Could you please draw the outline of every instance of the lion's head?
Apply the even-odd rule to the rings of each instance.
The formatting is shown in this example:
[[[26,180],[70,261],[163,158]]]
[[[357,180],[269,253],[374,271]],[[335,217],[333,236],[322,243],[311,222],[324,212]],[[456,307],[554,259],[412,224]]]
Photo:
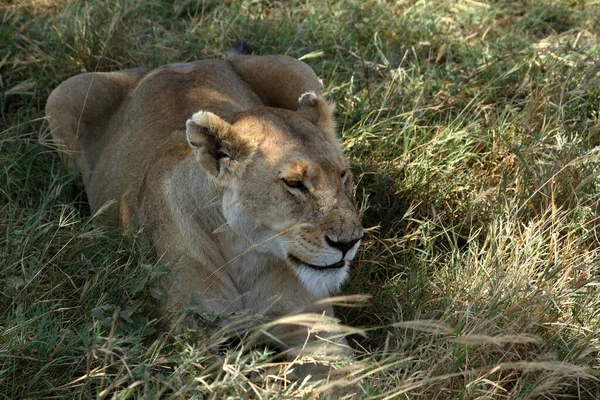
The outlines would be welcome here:
[[[231,124],[211,112],[199,111],[187,121],[187,136],[189,144],[194,148],[200,165],[223,191],[222,210],[227,222],[233,231],[247,238],[258,251],[270,253],[286,261],[307,288],[319,296],[337,290],[348,274],[350,262],[355,256],[363,235],[363,231],[353,195],[353,177],[336,135],[331,106],[321,97],[309,92],[300,97],[296,111],[267,107],[258,107],[239,114]]]

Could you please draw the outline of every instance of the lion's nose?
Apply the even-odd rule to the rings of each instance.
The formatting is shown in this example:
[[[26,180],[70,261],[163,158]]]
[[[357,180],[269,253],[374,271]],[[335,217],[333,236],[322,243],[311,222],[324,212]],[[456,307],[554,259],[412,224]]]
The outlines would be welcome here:
[[[336,241],[332,240],[326,235],[325,237],[327,244],[342,251],[343,255],[345,255],[347,251],[351,249],[358,242],[363,238],[361,237],[357,238],[350,241]]]

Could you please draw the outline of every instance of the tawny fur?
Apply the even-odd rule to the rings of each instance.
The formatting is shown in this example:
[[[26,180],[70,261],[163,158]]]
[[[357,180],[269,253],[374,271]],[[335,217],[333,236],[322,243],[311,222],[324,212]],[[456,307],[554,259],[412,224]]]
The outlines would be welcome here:
[[[269,319],[304,310],[331,313],[329,306],[311,307],[314,302],[335,292],[346,276],[363,232],[354,204],[351,177],[336,134],[332,107],[323,99],[318,78],[306,64],[285,56],[239,56],[222,61],[210,60],[168,65],[152,70],[136,69],[119,72],[82,74],[69,79],[53,91],[48,100],[46,111],[54,139],[63,150],[69,166],[81,172],[92,211],[102,210],[102,217],[113,225],[134,225],[143,229],[159,260],[172,269],[167,285],[169,297],[167,309],[176,310],[188,301],[190,294],[199,293],[202,299],[201,309],[221,313],[243,312]],[[289,345],[300,345],[304,340],[303,332],[282,328],[277,332]],[[351,247],[341,250],[330,244],[351,242]],[[320,271],[306,265],[339,267]]]

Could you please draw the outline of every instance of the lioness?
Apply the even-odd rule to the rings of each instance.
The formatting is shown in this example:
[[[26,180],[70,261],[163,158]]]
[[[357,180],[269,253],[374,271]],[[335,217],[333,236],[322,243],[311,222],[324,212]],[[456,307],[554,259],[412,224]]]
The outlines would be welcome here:
[[[167,310],[177,310],[194,291],[200,293],[204,311],[229,314],[244,311],[269,319],[308,309],[331,314],[332,310],[326,305],[310,308],[312,304],[336,291],[347,275],[364,233],[353,198],[353,178],[337,137],[332,107],[322,96],[320,82],[311,68],[296,59],[280,55],[268,56],[234,55],[225,60],[205,60],[163,66],[152,70],[138,69],[106,73],[85,73],[66,80],[51,93],[46,109],[53,137],[65,150],[68,165],[81,173],[92,211],[100,211],[114,224],[143,227],[161,263],[173,269],[166,284],[169,297]],[[285,344],[294,346],[304,342],[307,333],[288,327],[275,332]]]

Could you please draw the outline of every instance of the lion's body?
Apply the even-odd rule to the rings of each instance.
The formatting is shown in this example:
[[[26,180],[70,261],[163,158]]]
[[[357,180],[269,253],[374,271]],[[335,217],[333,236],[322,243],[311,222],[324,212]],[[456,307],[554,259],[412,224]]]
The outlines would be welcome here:
[[[333,121],[325,118],[311,96],[301,116],[298,97],[308,91],[320,96],[320,84],[314,72],[305,64],[285,56],[236,56],[224,61],[210,60],[168,65],[151,71],[137,69],[120,72],[83,74],[65,81],[51,94],[46,108],[53,136],[68,154],[68,164],[81,172],[91,208],[113,224],[140,226],[156,250],[158,261],[172,268],[168,284],[169,308],[174,309],[186,302],[190,293],[199,292],[202,297],[202,307],[208,311],[230,313],[245,310],[257,315],[272,318],[307,308],[316,300],[330,294],[302,262],[296,271],[279,255],[280,248],[288,246],[290,232],[301,235],[299,252],[317,253],[318,266],[332,264],[340,258],[335,248],[316,249],[309,246],[322,246],[324,232],[341,243],[363,234],[349,194],[338,181],[345,162],[332,135]],[[309,165],[312,159],[321,166],[313,178],[320,180],[325,195],[319,202],[319,214],[332,214],[327,220],[320,217],[317,240],[316,227],[299,233],[304,220],[295,216],[308,207],[300,205],[302,194],[266,176],[268,171],[278,172],[278,164],[290,159]],[[315,274],[329,274],[331,280],[345,277],[348,261],[336,262],[336,268]],[[342,260],[351,260],[359,244],[354,239],[352,250],[341,250]],[[214,145],[216,139],[223,148],[232,147],[226,155]],[[261,191],[258,187],[261,179],[267,181]],[[287,212],[284,202],[291,202]]]

